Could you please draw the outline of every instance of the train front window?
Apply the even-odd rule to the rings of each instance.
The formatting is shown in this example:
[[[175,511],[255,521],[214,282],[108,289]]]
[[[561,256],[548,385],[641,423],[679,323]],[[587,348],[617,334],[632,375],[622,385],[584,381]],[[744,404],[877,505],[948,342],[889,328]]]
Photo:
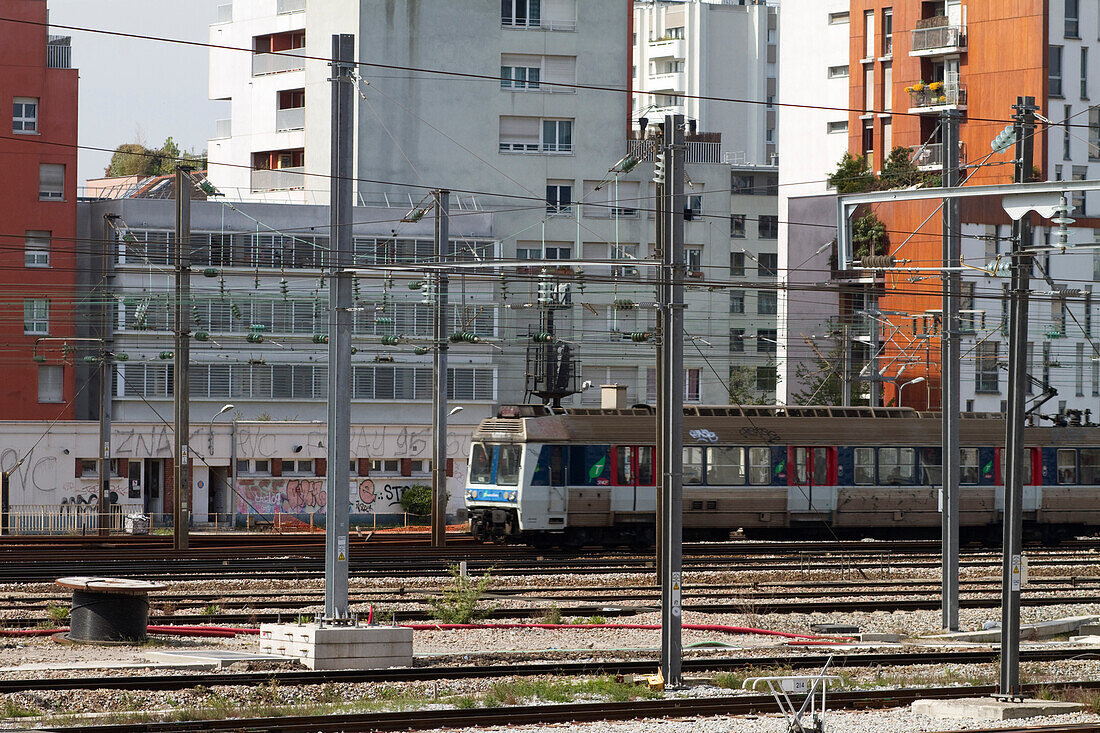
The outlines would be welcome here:
[[[858,485],[869,485],[874,484],[875,456],[875,452],[873,448],[856,448],[853,450],[854,468],[854,483]]]
[[[517,485],[519,477],[521,451],[521,447],[517,445],[501,445],[499,448],[499,460],[497,470],[497,485]]]
[[[685,447],[682,449],[683,463],[683,478],[682,483],[685,485],[695,485],[702,484],[703,476],[703,461],[704,449],[699,447]]]
[[[487,484],[491,483],[492,464],[492,455],[491,450],[481,443],[474,443],[472,447],[469,474],[469,480],[471,484]]]
[[[912,484],[914,476],[915,450],[911,448],[879,448],[878,453],[878,472],[880,483],[896,485],[903,484]]]
[[[960,483],[965,484],[975,484],[979,483],[979,452],[977,448],[960,448]]]
[[[1077,483],[1076,449],[1059,449],[1057,452],[1057,476],[1059,484],[1073,484]]]
[[[750,483],[754,485],[767,485],[771,483],[771,461],[770,448],[766,447],[753,447],[749,449],[749,473]]]
[[[743,485],[746,481],[745,449],[740,447],[707,447],[707,483],[711,485]]]
[[[1080,483],[1086,485],[1093,485],[1100,484],[1100,449],[1083,449],[1079,450],[1080,466]]]

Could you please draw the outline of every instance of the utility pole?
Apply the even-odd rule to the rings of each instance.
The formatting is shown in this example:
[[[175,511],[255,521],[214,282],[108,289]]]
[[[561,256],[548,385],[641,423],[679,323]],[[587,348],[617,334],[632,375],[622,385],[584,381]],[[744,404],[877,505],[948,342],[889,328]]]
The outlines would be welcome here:
[[[1011,254],[1011,282],[1010,286],[1008,407],[1004,458],[1006,466],[1003,528],[1004,532],[1002,598],[1000,695],[1015,698],[1021,695],[1019,668],[1023,477],[1024,459],[1023,430],[1025,419],[1026,393],[1026,348],[1028,325],[1028,293],[1032,256],[1025,253],[1032,241],[1032,227],[1028,213],[1013,224],[1013,250]],[[1024,183],[1031,177],[1034,151],[1035,112],[1037,108],[1033,97],[1018,97],[1014,109],[1016,147],[1015,183]]]
[[[112,282],[114,274],[113,243],[114,239],[112,221],[119,216],[115,214],[107,214],[104,218],[104,228],[102,246],[101,277],[99,290],[100,330],[101,345],[99,367],[100,390],[99,421],[100,443],[98,489],[98,534],[102,537],[109,536],[110,529],[106,503],[110,492],[111,437],[113,363],[113,329],[114,307]]]
[[[663,490],[658,511],[663,520],[661,543],[661,674],[667,686],[676,687],[681,683],[682,571],[682,466],[684,371],[683,367],[685,254],[684,249],[684,229],[685,139],[683,114],[665,117],[666,215],[670,236],[662,253],[661,279],[668,281],[663,290],[668,300],[662,300],[660,314],[663,340],[661,380],[658,385],[659,399],[663,407],[662,420],[663,441],[659,448],[663,453],[661,482]]]
[[[349,269],[353,264],[352,239],[353,210],[352,169],[353,144],[354,36],[350,34],[333,34],[332,41],[331,83],[330,250],[327,263],[329,282],[327,421],[328,425],[326,507],[325,599],[324,618],[330,621],[346,621],[350,616],[348,606],[348,577],[350,493],[351,342],[352,275]]]
[[[959,299],[961,292],[961,240],[959,199],[944,198],[942,212],[943,258],[946,269],[943,279],[941,330],[941,354],[942,528],[941,532],[942,574],[942,627],[955,632],[959,629],[959,560],[960,538],[959,512],[960,508],[960,459],[959,436],[960,394],[960,360]],[[941,121],[943,154],[942,187],[955,187],[959,186],[959,123],[961,116],[957,110],[945,110]]]
[[[665,157],[666,133],[671,137],[671,131],[666,130],[667,124],[662,130],[662,137],[655,141],[654,150],[655,171],[653,180],[655,184],[655,253],[663,265],[657,269],[656,301],[658,305],[655,333],[656,345],[655,355],[656,359],[655,380],[658,389],[664,384],[665,352],[666,335],[664,319],[664,309],[670,298],[667,292],[667,275],[664,267],[666,254],[670,250],[668,225],[670,214],[666,193],[668,186]],[[664,505],[665,446],[665,406],[662,394],[659,390],[655,407],[656,431],[655,473],[657,477],[655,489],[656,506],[655,533],[656,564],[655,569],[657,587],[663,587],[664,571],[664,518],[662,509]]]
[[[431,542],[433,547],[444,547],[446,542],[447,473],[446,468],[447,457],[448,351],[448,294],[449,276],[441,269],[437,269],[434,275],[428,275],[436,281],[434,296],[434,322],[433,337],[435,342],[433,380],[433,456],[432,471],[433,475],[431,521]],[[435,227],[435,255],[437,264],[443,264],[449,257],[449,191],[445,190],[434,190],[436,216]]]
[[[173,367],[174,423],[174,475],[175,498],[173,508],[174,530],[174,550],[186,550],[189,546],[190,503],[191,497],[189,436],[189,382],[190,292],[190,241],[191,229],[190,218],[192,183],[189,166],[178,165],[175,174],[175,197],[176,207],[175,230],[175,263],[176,267],[174,311],[175,342]]]

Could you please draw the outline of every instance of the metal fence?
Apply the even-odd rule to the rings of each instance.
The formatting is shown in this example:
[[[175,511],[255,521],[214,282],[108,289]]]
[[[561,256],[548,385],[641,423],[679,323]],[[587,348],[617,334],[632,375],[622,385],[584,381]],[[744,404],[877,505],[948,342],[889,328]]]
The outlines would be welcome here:
[[[47,68],[68,69],[72,68],[71,63],[71,38],[68,36],[49,36],[46,49],[47,55]]]
[[[66,504],[62,505],[10,505],[8,512],[8,528],[10,534],[81,534],[99,531],[101,519],[106,522],[110,532],[123,532],[125,517],[129,514],[140,513],[143,506],[139,504],[128,504],[112,505],[107,512],[101,515],[96,507],[91,505]]]
[[[686,163],[722,163],[721,142],[706,142],[694,141],[686,143]],[[627,142],[627,152],[639,159],[648,162],[653,162],[657,145],[656,141],[648,139],[644,140],[630,139]]]

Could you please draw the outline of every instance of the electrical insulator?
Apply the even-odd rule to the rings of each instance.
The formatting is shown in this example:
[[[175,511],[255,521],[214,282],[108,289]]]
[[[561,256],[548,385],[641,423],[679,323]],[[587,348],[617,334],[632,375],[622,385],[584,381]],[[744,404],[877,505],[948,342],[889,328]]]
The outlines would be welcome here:
[[[420,290],[427,281],[413,281],[408,283],[408,289],[412,291]]]
[[[1008,125],[995,137],[991,143],[991,148],[994,153],[1002,153],[1007,151],[1016,141],[1016,134],[1014,125]]]
[[[869,268],[883,268],[894,267],[896,264],[896,258],[892,255],[872,255],[861,258],[861,263],[862,267]]]
[[[231,301],[230,308],[233,318],[240,320],[242,317],[242,313],[239,307],[236,303]]]
[[[351,354],[354,355],[358,353],[358,349],[356,347],[352,346],[350,350]]]
[[[219,276],[220,272],[217,268],[204,268],[202,273],[205,277],[210,278],[214,278]]]
[[[552,293],[553,283],[550,277],[547,273],[543,272],[539,276],[537,288],[537,302],[541,305],[550,304],[553,300],[553,295]]]
[[[392,325],[394,321],[393,317],[381,316],[375,316],[375,323],[378,325]]]
[[[613,302],[613,307],[618,310],[629,310],[637,308],[638,304],[630,299],[618,299]]]
[[[427,305],[435,304],[436,290],[434,283],[425,281],[420,285],[421,299],[421,303]]]
[[[430,348],[421,346],[414,349],[414,354],[421,356],[430,353]]]
[[[400,344],[401,338],[400,336],[383,336],[380,342],[384,345],[391,346],[395,346]]]
[[[198,184],[201,191],[209,196],[222,196],[223,194],[207,180],[203,179]]]
[[[285,300],[288,296],[289,291],[288,282],[286,278],[282,278],[279,282],[281,294]]]
[[[210,340],[210,333],[203,331],[196,331],[193,335],[196,341],[205,342]]]
[[[661,151],[656,154],[655,159],[653,182],[658,184],[662,184],[666,183],[667,175],[667,159],[665,151]]]
[[[547,343],[553,341],[553,335],[549,333],[545,332],[540,332],[532,335],[532,341],[536,343]]]
[[[128,361],[130,357],[127,353],[118,353],[114,355],[115,361],[123,362]]]
[[[90,364],[95,363],[99,361],[99,357],[90,355],[83,357],[83,361]]]
[[[639,343],[647,342],[651,339],[651,334],[647,332],[634,332],[630,334],[630,340]]]
[[[37,354],[33,356],[33,360],[37,363],[45,363],[46,359],[45,355]]]
[[[255,344],[262,343],[264,339],[263,335],[259,333],[249,333],[246,337],[246,342]]]
[[[450,336],[450,341],[454,342],[481,343],[481,338],[474,333],[466,332],[456,332]]]
[[[251,324],[249,328],[250,332],[264,332],[267,330],[267,326],[265,324],[261,324],[255,323],[257,324]]]
[[[267,362],[262,358],[249,358],[247,363],[250,365],[263,365]]]
[[[174,358],[174,353],[171,351],[163,351],[159,353],[158,358],[162,360],[170,360]]]
[[[312,338],[313,343],[318,344],[325,344],[329,343],[329,339],[328,335],[322,334],[315,334]]]
[[[353,298],[356,302],[360,300],[360,284],[359,279],[356,275],[352,280]]]

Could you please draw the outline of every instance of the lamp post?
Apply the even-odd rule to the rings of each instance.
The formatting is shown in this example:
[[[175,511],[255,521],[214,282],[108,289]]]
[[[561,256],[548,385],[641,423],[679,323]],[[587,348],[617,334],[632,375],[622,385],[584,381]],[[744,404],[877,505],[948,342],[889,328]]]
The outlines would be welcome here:
[[[232,409],[236,406],[232,404],[226,404],[212,417],[209,423],[208,440],[208,456],[213,456],[213,424],[216,418]]]
[[[898,395],[897,402],[899,407],[903,406],[902,405],[902,390],[907,386],[918,383],[924,382],[926,378],[924,376],[920,376],[901,384],[898,388]]]

